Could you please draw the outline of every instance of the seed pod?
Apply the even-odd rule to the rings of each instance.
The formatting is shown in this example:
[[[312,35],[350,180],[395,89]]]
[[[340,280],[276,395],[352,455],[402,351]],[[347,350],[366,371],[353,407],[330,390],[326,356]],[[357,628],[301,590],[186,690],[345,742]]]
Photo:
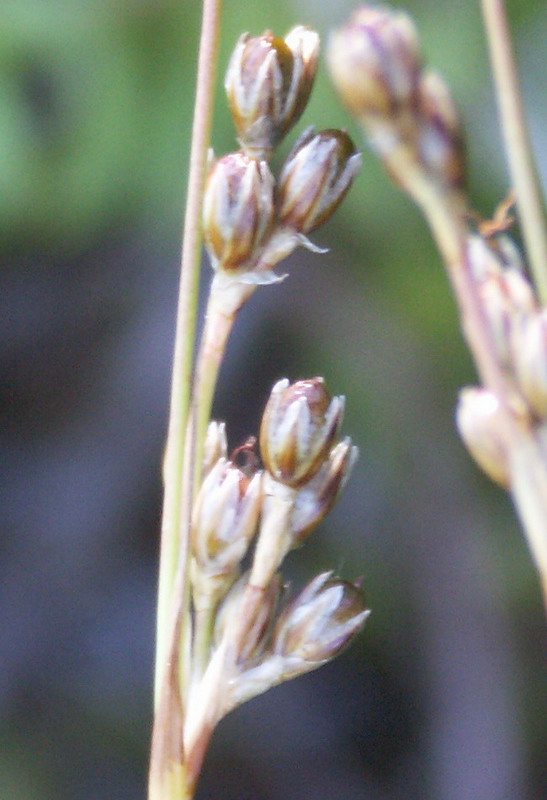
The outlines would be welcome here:
[[[275,628],[273,646],[273,652],[286,658],[318,666],[336,656],[351,640],[364,623],[369,613],[365,608],[363,594],[358,586],[334,577],[332,572],[326,572],[313,579],[295,599],[282,611]]]
[[[540,312],[522,315],[514,324],[512,330],[512,352],[514,369],[519,387],[534,416],[542,420],[547,418],[547,309],[543,308]]]
[[[220,458],[226,458],[227,450],[226,427],[224,422],[211,421],[208,426],[204,446],[203,469],[204,475],[208,473]]]
[[[313,379],[298,381],[290,385],[285,378],[274,385],[263,415],[260,433],[260,447],[263,463],[274,479],[291,487],[298,487],[313,477],[328,456],[342,419],[345,398],[339,396],[331,399],[322,378],[317,377]]]
[[[277,201],[277,217],[282,224],[300,233],[306,234],[324,223],[334,212],[351,186],[352,181],[359,170],[361,163],[361,155],[357,152],[351,139],[345,131],[327,129],[317,133],[310,126],[297,141],[284,164],[279,179]]]
[[[494,481],[507,488],[509,484],[509,469],[508,456],[501,431],[499,401],[493,393],[485,389],[477,387],[466,387],[460,391],[456,416],[457,427],[461,436],[469,451],[481,469]]]
[[[206,574],[227,574],[237,568],[245,553],[256,528],[261,500],[261,481],[262,473],[258,472],[250,479],[237,467],[224,458],[220,458],[204,480],[195,504],[192,519],[192,550],[198,566]]]
[[[447,186],[456,189],[462,188],[464,183],[463,142],[459,118],[447,85],[440,75],[429,69],[421,73],[419,81],[419,113],[418,156],[420,161],[429,173]]]
[[[418,37],[414,24],[407,14],[365,4],[358,8],[345,26],[331,34],[327,52],[327,59],[332,79],[342,99],[352,114],[358,116],[369,115],[392,118],[401,111],[417,104],[418,79],[422,61]]]
[[[225,86],[229,104],[241,145],[249,153],[267,158],[272,148],[279,142],[300,116],[309,98],[316,72],[319,44],[319,35],[303,26],[297,26],[283,40],[268,31],[255,38],[245,34],[240,38],[231,58],[225,78]]]
[[[245,616],[245,612],[242,604],[248,587],[249,572],[240,577],[227,594],[216,614],[213,637],[216,646],[220,645],[223,637],[231,637],[235,628],[240,627],[243,614],[246,626],[245,635],[241,639],[237,660],[240,665],[248,666],[252,663],[258,661],[269,641],[274,617],[282,590],[280,575],[275,575],[261,594],[260,602],[254,610],[254,616]]]
[[[269,231],[273,221],[274,205],[273,198],[274,180],[266,162],[254,159],[240,152],[234,152],[226,155],[215,161],[208,176],[203,205],[203,222],[205,243],[214,269],[231,272],[241,270],[252,262]]]
[[[316,474],[298,490],[294,499],[293,509],[290,518],[290,524],[293,541],[293,547],[300,545],[310,531],[314,529],[331,510],[345,485],[358,455],[358,448],[353,446],[349,437],[338,443],[331,451],[328,460],[324,461]]]

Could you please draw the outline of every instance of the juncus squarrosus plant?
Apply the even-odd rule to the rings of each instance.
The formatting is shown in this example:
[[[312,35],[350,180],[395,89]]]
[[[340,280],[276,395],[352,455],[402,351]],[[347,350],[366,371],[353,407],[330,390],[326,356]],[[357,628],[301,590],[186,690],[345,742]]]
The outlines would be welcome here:
[[[332,79],[344,103],[361,124],[365,137],[397,184],[416,202],[426,219],[444,261],[458,305],[462,329],[475,362],[481,386],[462,389],[457,412],[457,424],[463,440],[481,468],[510,492],[539,574],[547,607],[547,238],[540,197],[528,143],[503,3],[499,0],[482,0],[482,5],[518,211],[531,279],[509,234],[511,201],[502,203],[492,221],[480,221],[470,208],[465,190],[462,134],[459,117],[446,82],[426,65],[414,23],[406,13],[371,4],[360,5],[345,25],[332,34],[328,49],[328,61]]]
[[[238,312],[258,287],[278,282],[286,277],[275,272],[276,265],[299,246],[322,252],[307,236],[330,217],[347,193],[360,165],[360,157],[346,131],[308,129],[298,138],[276,178],[269,164],[275,148],[295,125],[307,103],[314,82],[320,43],[316,33],[300,25],[282,39],[268,30],[260,36],[242,35],[226,69],[225,86],[239,145],[236,151],[218,157],[208,151],[211,104],[219,22],[219,0],[205,0],[183,251],[169,427],[164,466],[165,492],[160,560],[154,723],[149,782],[149,800],[187,800],[193,796],[205,753],[215,726],[234,707],[275,685],[316,668],[335,657],[361,629],[368,615],[359,582],[350,583],[329,572],[317,576],[294,598],[284,587],[279,570],[287,553],[302,544],[335,503],[354,465],[358,451],[349,438],[339,438],[345,398],[330,395],[321,376],[292,382],[284,378],[275,384],[264,412],[258,441],[253,436],[229,454],[225,424],[209,420],[216,382],[229,334]],[[213,271],[201,340],[193,358],[200,228]]]

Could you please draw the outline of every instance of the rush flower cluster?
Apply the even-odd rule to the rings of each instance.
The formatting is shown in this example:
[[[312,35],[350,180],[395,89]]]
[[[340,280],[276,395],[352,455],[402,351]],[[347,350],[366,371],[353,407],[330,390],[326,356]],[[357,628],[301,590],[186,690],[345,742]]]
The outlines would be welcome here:
[[[416,29],[408,14],[365,3],[356,10],[347,23],[332,35],[328,53],[331,76],[343,101],[359,121],[370,146],[382,159],[390,176],[412,197],[426,218],[446,266],[459,308],[462,328],[475,361],[482,386],[465,388],[461,393],[456,416],[462,438],[479,465],[493,480],[510,490],[540,574],[547,606],[547,309],[545,250],[530,233],[529,215],[539,203],[529,195],[527,204],[517,202],[530,263],[525,265],[507,232],[513,221],[508,213],[513,200],[502,202],[492,221],[480,221],[470,207],[464,184],[461,130],[458,115],[445,82],[425,65]],[[523,196],[523,186],[535,183],[532,175],[522,167],[516,173],[517,200]],[[531,282],[529,272],[535,277],[536,285]]]
[[[364,3],[354,13],[346,25],[331,35],[328,52],[328,60],[332,78],[346,106],[360,120],[367,131],[371,144],[382,158],[396,147],[403,147],[414,161],[434,179],[450,188],[460,188],[464,179],[462,140],[458,116],[447,85],[439,74],[425,65],[416,29],[409,15],[404,12]]]
[[[317,68],[319,39],[316,33],[303,26],[297,26],[283,39],[267,31],[260,36],[243,35],[236,46],[226,73],[225,84],[228,101],[241,149],[211,161],[204,200],[203,223],[205,243],[214,269],[225,277],[249,283],[262,283],[275,280],[270,269],[299,245],[318,250],[305,236],[330,217],[341,202],[360,166],[361,159],[346,131],[328,129],[318,132],[309,127],[297,141],[283,165],[278,180],[273,177],[269,164],[273,150],[299,119],[309,99]]]
[[[194,671],[189,693],[184,742],[190,753],[202,734],[204,724],[215,724],[229,710],[280,682],[312,670],[336,656],[362,627],[368,614],[359,584],[343,581],[330,572],[319,575],[293,599],[285,599],[279,568],[288,552],[299,546],[334,504],[346,482],[358,454],[350,439],[338,439],[345,401],[341,396],[331,397],[321,377],[290,383],[285,379],[275,384],[263,415],[260,432],[260,455],[264,468],[259,468],[258,454],[248,446],[228,459],[224,427],[211,422],[207,451],[218,454],[214,464],[207,455],[203,481],[195,503],[192,522],[191,573],[192,598],[195,620],[194,643]],[[245,463],[236,463],[242,455]]]

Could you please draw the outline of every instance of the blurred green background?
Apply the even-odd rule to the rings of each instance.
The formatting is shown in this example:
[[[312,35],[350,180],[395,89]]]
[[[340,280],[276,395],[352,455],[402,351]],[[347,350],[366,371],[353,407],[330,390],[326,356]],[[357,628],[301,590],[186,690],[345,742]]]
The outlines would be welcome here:
[[[156,569],[161,489],[159,475],[165,428],[200,4],[186,0],[0,0],[0,412],[2,531],[0,542],[0,797],[6,800],[144,799],[149,742]],[[346,430],[362,450],[353,478],[336,509],[305,548],[290,557],[286,573],[297,585],[331,566],[350,579],[362,574],[372,615],[360,640],[335,663],[245,705],[222,723],[212,744],[198,798],[230,800],[392,800],[538,800],[547,796],[545,626],[536,576],[508,499],[476,470],[457,439],[452,418],[456,393],[475,378],[440,262],[417,211],[390,183],[373,157],[365,151],[363,171],[335,218],[313,236],[329,253],[323,257],[299,250],[284,266],[291,275],[284,283],[259,290],[242,314],[223,370],[215,410],[227,422],[233,447],[255,430],[272,381],[323,374],[333,392],[347,395]],[[405,6],[417,20],[429,62],[443,72],[452,87],[468,133],[469,183],[473,206],[487,218],[508,187],[477,1],[410,0]],[[284,33],[295,24],[309,24],[325,37],[354,7],[348,1],[279,0],[275,3],[225,1],[214,147],[219,154],[235,147],[220,80],[232,46],[242,31]],[[547,180],[547,103],[544,81],[547,34],[547,9],[543,0],[508,2],[540,172]],[[335,97],[322,63],[311,103],[290,140],[306,125],[348,128],[359,144],[360,134]]]

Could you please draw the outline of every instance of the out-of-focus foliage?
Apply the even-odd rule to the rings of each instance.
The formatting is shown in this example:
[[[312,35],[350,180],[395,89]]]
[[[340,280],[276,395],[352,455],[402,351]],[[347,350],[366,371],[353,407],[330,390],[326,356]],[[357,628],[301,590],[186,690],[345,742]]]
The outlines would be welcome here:
[[[144,798],[148,741],[161,457],[164,436],[200,7],[196,0],[4,0],[0,1],[0,444],[3,454],[1,485],[0,641],[1,797],[67,800]],[[544,625],[535,573],[507,499],[476,471],[456,438],[452,417],[457,388],[475,379],[440,262],[418,212],[393,187],[371,155],[365,152],[363,171],[335,218],[311,237],[331,253],[313,257],[301,250],[290,260],[286,282],[259,290],[239,320],[221,378],[215,413],[228,420],[231,446],[257,430],[260,410],[274,379],[324,374],[332,391],[348,395],[345,429],[360,446],[361,459],[336,511],[292,564],[296,584],[331,566],[351,579],[362,573],[372,614],[361,641],[338,662],[241,708],[221,725],[205,770],[201,797],[303,800],[400,798],[538,800],[545,785]],[[508,188],[477,1],[411,0],[404,6],[415,16],[429,60],[450,82],[467,130],[472,203],[487,218]],[[353,2],[226,0],[213,143],[218,154],[236,146],[221,86],[229,51],[242,31],[284,33],[296,23],[310,24],[323,36],[347,17]],[[547,13],[542,0],[520,0],[509,4],[538,154],[547,152],[544,77]],[[308,108],[294,136],[307,125],[347,128],[357,143],[360,133],[336,99],[323,64]],[[277,157],[277,168],[294,137],[290,136]]]

